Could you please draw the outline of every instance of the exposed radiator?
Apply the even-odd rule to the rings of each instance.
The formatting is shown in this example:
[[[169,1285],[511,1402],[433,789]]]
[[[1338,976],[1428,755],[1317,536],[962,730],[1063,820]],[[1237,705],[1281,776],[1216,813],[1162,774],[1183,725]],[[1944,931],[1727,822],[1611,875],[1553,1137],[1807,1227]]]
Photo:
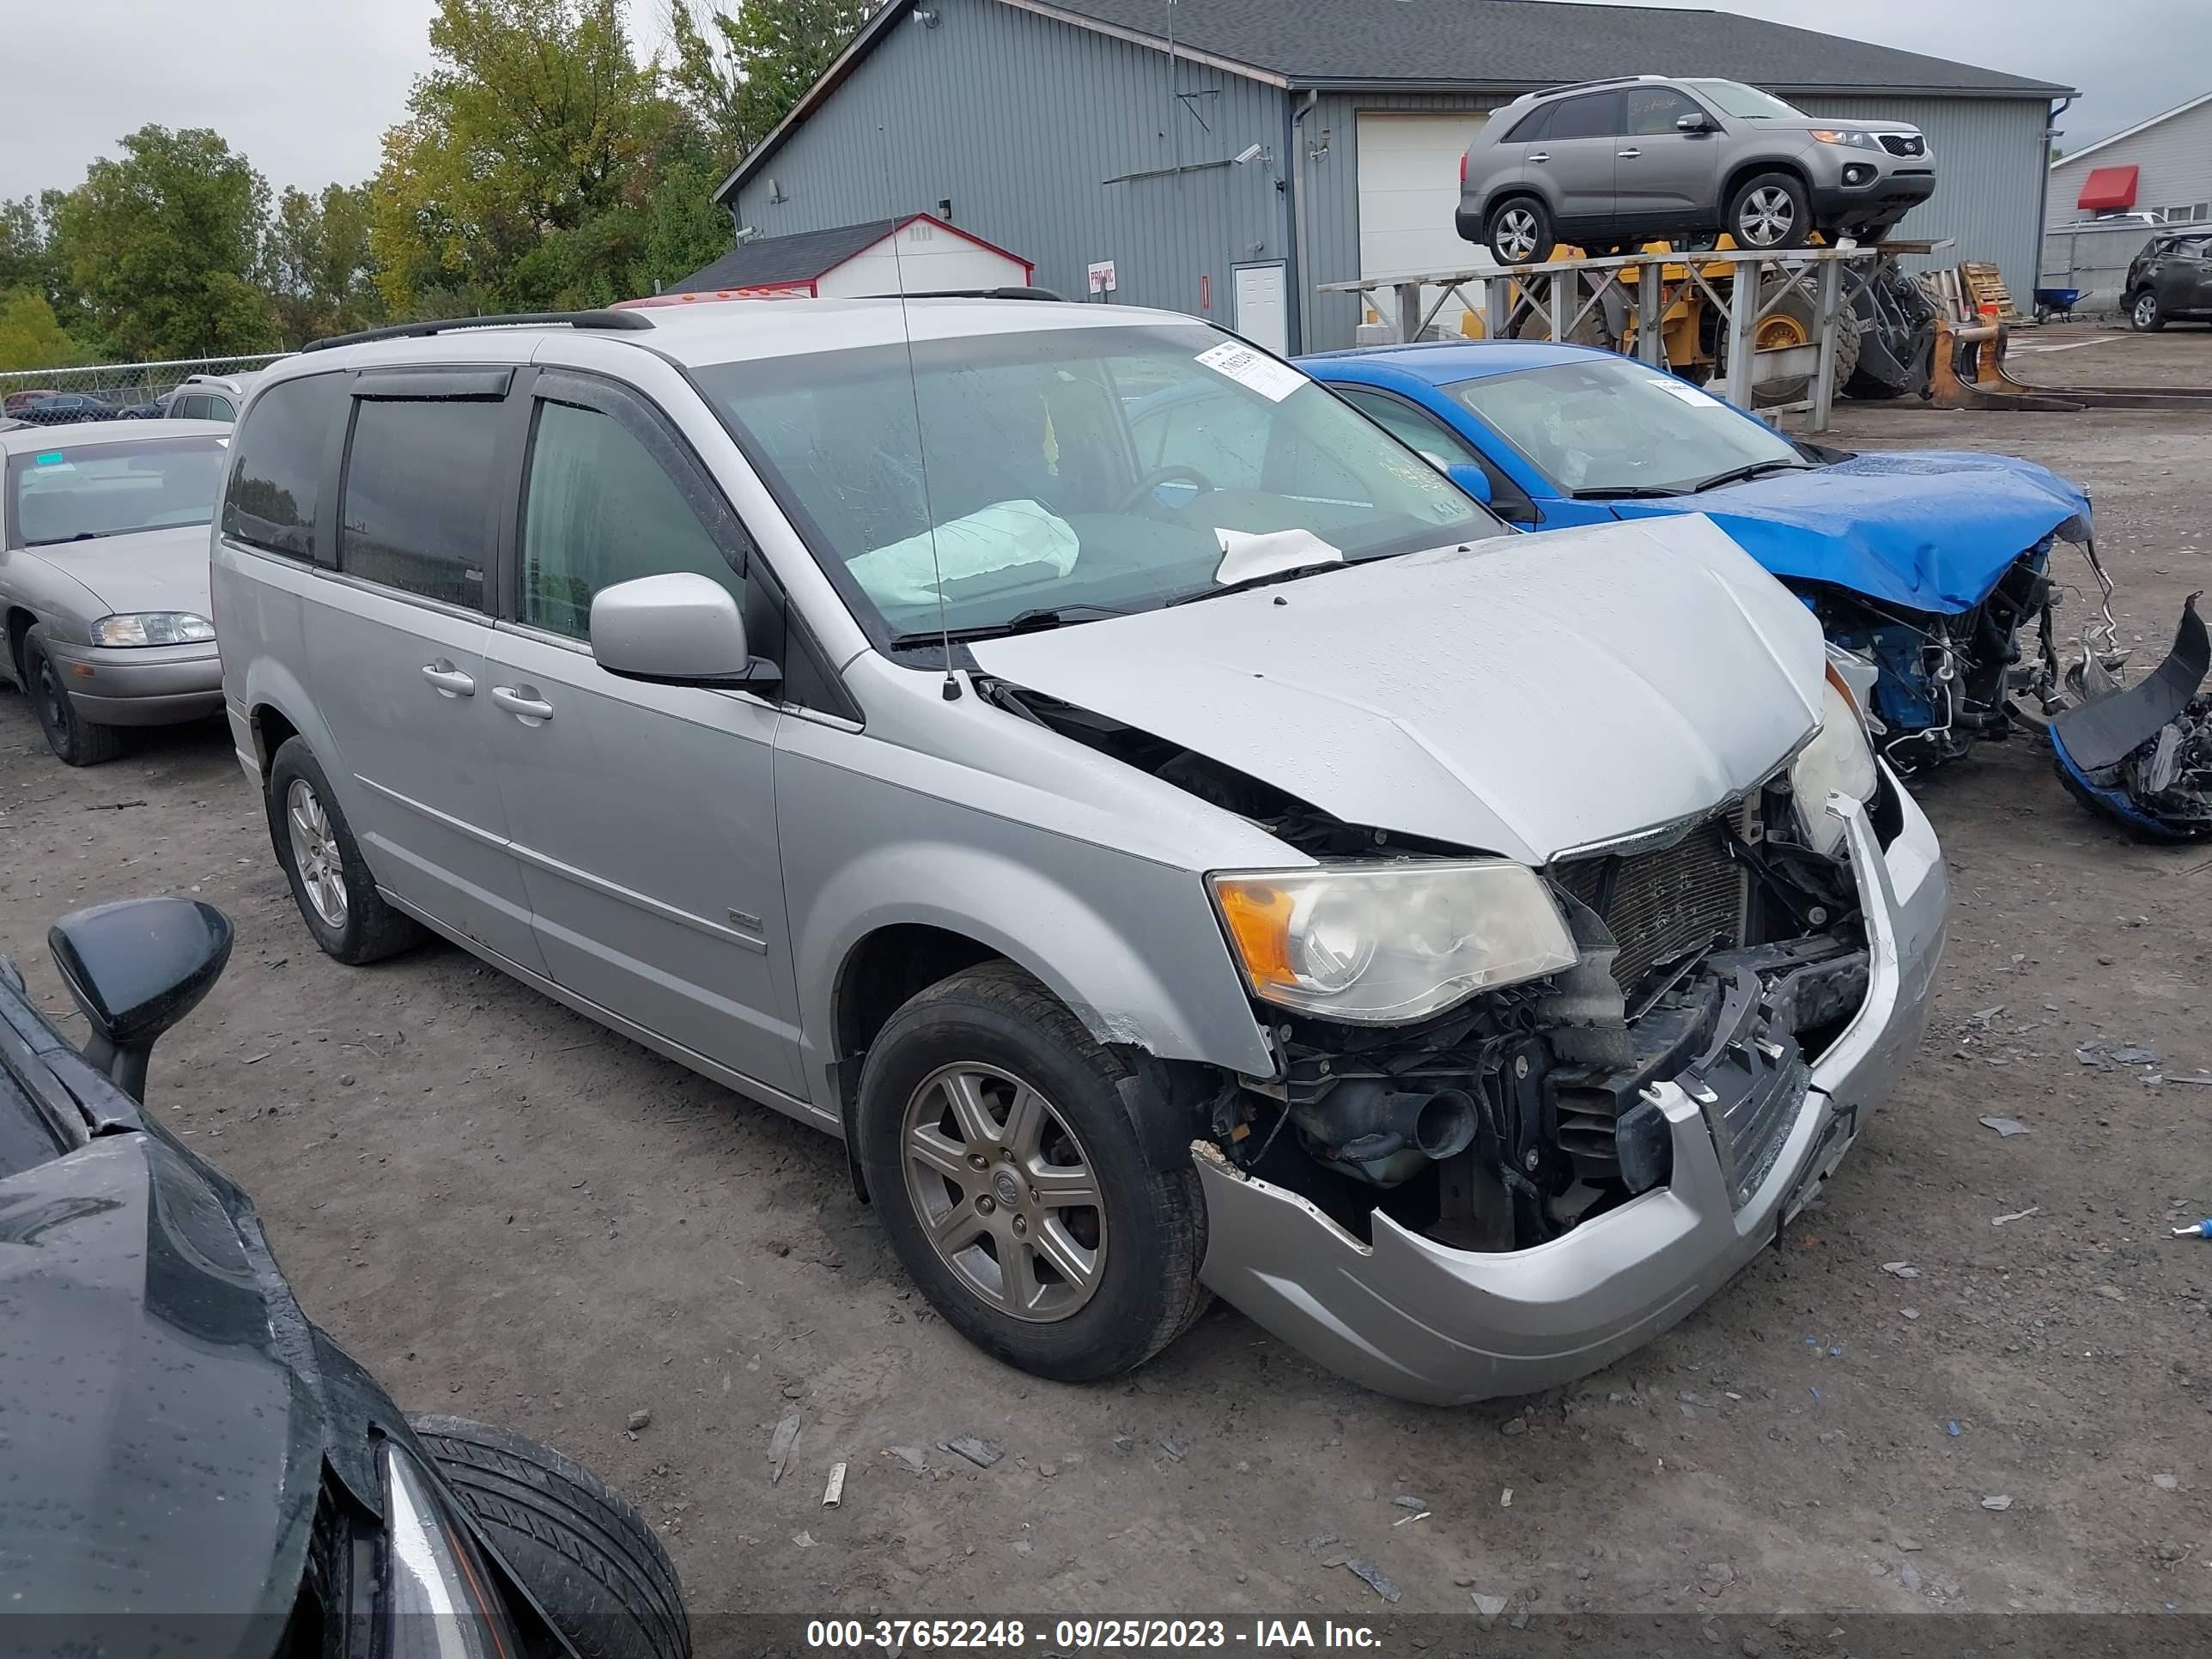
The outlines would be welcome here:
[[[1700,823],[1672,847],[1622,855],[1603,855],[1554,865],[1548,872],[1559,885],[1598,914],[1620,942],[1613,975],[1626,992],[1655,966],[1718,940],[1724,948],[1741,944],[1748,895],[1748,872],[1730,854],[1728,823],[1740,814],[1735,811]]]

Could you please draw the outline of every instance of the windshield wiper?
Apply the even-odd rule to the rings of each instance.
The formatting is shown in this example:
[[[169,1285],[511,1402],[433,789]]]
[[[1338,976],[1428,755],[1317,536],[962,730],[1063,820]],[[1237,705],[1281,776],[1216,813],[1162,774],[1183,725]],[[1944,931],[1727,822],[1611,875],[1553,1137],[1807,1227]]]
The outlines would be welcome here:
[[[1369,562],[1330,557],[1262,573],[1227,584],[1220,584],[1171,599],[1165,603],[1171,607],[1249,590],[1268,585],[1306,577],[1322,570],[1341,568],[1351,563]]]
[[[1069,623],[1103,617],[1115,617],[1131,614],[1125,610],[1085,603],[1076,603],[1057,607],[1042,607],[1024,611],[1006,622],[943,630],[929,629],[895,636],[888,644],[892,650],[939,644],[947,640],[957,642],[978,641],[1050,629]]]
[[[1693,493],[1751,480],[1770,473],[1784,471],[1814,470],[1810,464],[1800,459],[1773,459],[1729,470],[1705,479],[1693,487]]]
[[[1626,499],[1665,498],[1680,496],[1686,492],[1683,488],[1674,486],[1650,486],[1638,485],[1607,487],[1573,491],[1576,499],[1598,501]]]

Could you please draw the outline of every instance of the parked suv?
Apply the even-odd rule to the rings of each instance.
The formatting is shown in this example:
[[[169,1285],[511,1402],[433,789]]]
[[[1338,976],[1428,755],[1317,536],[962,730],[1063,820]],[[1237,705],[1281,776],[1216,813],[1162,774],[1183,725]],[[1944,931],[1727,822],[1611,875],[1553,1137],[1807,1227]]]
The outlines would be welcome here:
[[[2140,331],[2156,331],[2171,321],[2203,318],[2212,320],[2212,230],[2163,234],[2152,238],[2131,262],[2125,282],[2124,310],[2131,326]]]
[[[171,418],[188,418],[233,422],[248,389],[259,370],[227,375],[195,374],[188,377],[159,401],[158,414]]]
[[[239,424],[212,555],[230,724],[308,930],[342,962],[389,956],[432,929],[564,1003],[744,1094],[839,1136],[903,1264],[951,1323],[993,1353],[1048,1377],[1097,1379],[1140,1363],[1188,1327],[1212,1291],[1342,1372],[1406,1397],[1450,1401],[1550,1386],[1638,1345],[1710,1294],[1815,1193],[1902,1068],[1922,1025],[1944,924],[1947,880],[1929,823],[1871,754],[1860,708],[1826,666],[1818,620],[1702,517],[1524,537],[1303,373],[1186,315],[1018,299],[696,302],[507,326],[429,325],[307,352],[258,384]]]
[[[1556,88],[1525,95],[1492,114],[1463,157],[1457,231],[1506,264],[1541,262],[1561,240],[1595,249],[1723,232],[1745,249],[1802,246],[1813,232],[1875,242],[1936,188],[1932,159],[1925,137],[1908,124],[1814,118],[1756,88],[1729,81],[1646,76]]]

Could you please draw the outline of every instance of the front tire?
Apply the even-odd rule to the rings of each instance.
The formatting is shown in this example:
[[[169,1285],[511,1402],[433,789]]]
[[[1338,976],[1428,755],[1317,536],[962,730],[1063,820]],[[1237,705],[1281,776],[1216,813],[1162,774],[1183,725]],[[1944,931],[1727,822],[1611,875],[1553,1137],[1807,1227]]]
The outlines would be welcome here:
[[[383,901],[323,769],[304,739],[295,735],[281,744],[270,763],[265,787],[265,807],[274,848],[303,919],[321,950],[340,962],[359,966],[389,957],[416,944],[425,935],[421,926]]]
[[[1755,174],[1740,185],[1729,204],[1727,215],[1729,233],[1740,248],[1761,251],[1804,246],[1813,228],[1809,197],[1803,183],[1793,175],[1778,171]]]
[[[1207,1305],[1196,1276],[1204,1255],[1206,1212],[1197,1173],[1186,1155],[1158,1168],[1144,1150],[1147,1127],[1161,1144],[1181,1150],[1191,1137],[1158,1120],[1171,1109],[1038,981],[1011,963],[994,963],[960,973],[918,994],[892,1016],[867,1052],[860,1082],[856,1140],[869,1192],[902,1263],[939,1314],[977,1346],[1027,1372],[1064,1382],[1096,1381],[1136,1368],[1179,1336]]]
[[[459,1418],[418,1415],[409,1419],[424,1450],[556,1628],[587,1659],[689,1659],[691,1639],[677,1571],[643,1516],[585,1467],[517,1433]]]
[[[1486,242],[1494,258],[1505,266],[1541,263],[1550,258],[1556,246],[1556,231],[1550,211],[1540,200],[1529,197],[1516,197],[1502,203],[1492,210],[1486,229]]]
[[[77,709],[37,629],[27,635],[22,649],[23,678],[43,734],[53,753],[68,766],[86,767],[110,761],[121,752],[124,737],[119,728],[88,720]]]
[[[2130,328],[2138,332],[2155,332],[2164,330],[2167,320],[2155,290],[2144,288],[2130,301],[2128,313]]]

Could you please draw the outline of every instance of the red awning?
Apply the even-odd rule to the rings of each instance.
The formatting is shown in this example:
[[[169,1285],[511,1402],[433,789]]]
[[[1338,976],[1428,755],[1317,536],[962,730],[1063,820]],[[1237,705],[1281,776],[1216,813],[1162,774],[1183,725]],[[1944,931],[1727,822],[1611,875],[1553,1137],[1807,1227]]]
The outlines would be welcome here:
[[[2135,204],[2139,170],[2137,166],[2116,166],[2093,168],[2084,183],[2076,205],[2080,210],[2097,211],[2130,209]]]

